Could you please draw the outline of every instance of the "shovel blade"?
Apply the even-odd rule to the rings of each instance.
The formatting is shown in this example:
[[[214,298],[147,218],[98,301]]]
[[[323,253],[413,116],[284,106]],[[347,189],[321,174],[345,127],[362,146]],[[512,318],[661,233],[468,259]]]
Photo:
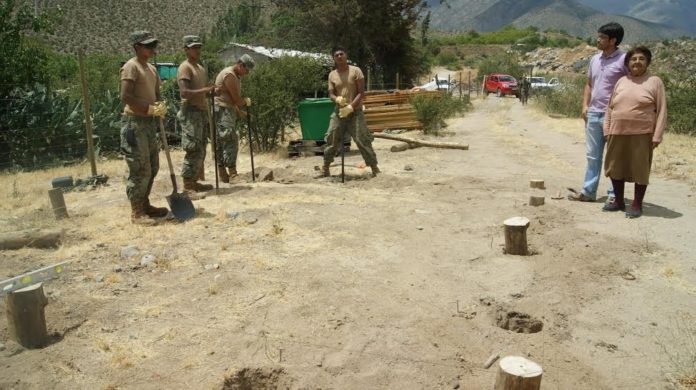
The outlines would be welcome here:
[[[195,209],[193,204],[191,200],[185,194],[173,193],[166,197],[168,203],[174,217],[181,221],[185,221],[191,219],[195,216]]]

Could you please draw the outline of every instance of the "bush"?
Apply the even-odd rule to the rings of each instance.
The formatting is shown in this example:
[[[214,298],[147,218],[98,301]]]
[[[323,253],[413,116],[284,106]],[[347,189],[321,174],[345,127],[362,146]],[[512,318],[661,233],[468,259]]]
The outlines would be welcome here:
[[[435,60],[436,64],[440,66],[446,67],[446,68],[451,70],[455,70],[460,69],[461,65],[459,57],[455,54],[451,52],[447,51],[441,51],[437,56]]]
[[[447,93],[443,93],[442,95],[438,96],[419,94],[413,96],[410,101],[415,110],[417,119],[424,125],[424,134],[437,134],[440,128],[444,125],[444,121],[449,118],[453,117],[470,109],[471,105],[467,95],[461,98],[455,97]]]
[[[531,96],[535,99],[545,112],[564,115],[570,117],[580,118],[582,114],[582,103],[584,87],[586,83],[586,77],[576,77],[576,78],[561,80],[562,87],[557,89],[550,89],[538,91],[534,91]]]
[[[303,96],[313,96],[315,91],[323,91],[326,87],[326,80],[329,70],[326,66],[316,59],[304,57],[283,57],[258,65],[242,83],[242,95],[250,97],[253,103],[252,107],[253,121],[252,126],[254,133],[253,146],[256,150],[269,151],[275,149],[286,126],[292,123],[296,116],[296,107]],[[242,138],[246,138],[246,132],[242,133]]]
[[[487,75],[491,73],[501,73],[511,75],[515,77],[521,76],[525,74],[525,69],[519,65],[517,57],[515,54],[508,54],[504,54],[486,58],[480,61],[477,66],[479,75]]]

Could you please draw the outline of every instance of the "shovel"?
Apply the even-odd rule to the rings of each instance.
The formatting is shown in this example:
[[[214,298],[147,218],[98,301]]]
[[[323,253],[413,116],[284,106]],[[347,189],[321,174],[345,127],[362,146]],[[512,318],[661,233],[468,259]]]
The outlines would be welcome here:
[[[250,107],[247,106],[247,126],[248,130],[249,146],[251,161],[252,177],[252,181],[255,182],[254,156],[253,153],[252,137],[251,116],[251,111]]]
[[[180,193],[177,192],[177,188],[176,179],[171,158],[164,128],[163,119],[160,117],[159,122],[160,133],[163,144],[173,186],[173,190],[172,194],[166,197],[166,199],[174,216],[180,221],[185,221],[194,217],[195,213],[195,209],[192,202],[186,194]]]

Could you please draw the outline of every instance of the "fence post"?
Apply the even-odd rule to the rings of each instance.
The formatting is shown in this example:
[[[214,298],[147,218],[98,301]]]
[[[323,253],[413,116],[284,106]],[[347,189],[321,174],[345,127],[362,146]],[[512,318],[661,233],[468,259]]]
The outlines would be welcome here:
[[[372,67],[368,66],[367,71],[367,85],[366,90],[369,91],[371,90],[371,68]]]
[[[396,90],[399,90],[400,88],[400,80],[399,73],[397,70],[396,77]]]
[[[81,81],[81,86],[83,98],[83,104],[85,124],[87,136],[88,157],[90,161],[92,176],[97,176],[97,171],[94,151],[93,138],[93,133],[88,92],[85,74],[84,55],[84,49],[80,48],[78,53],[80,77]]]
[[[461,70],[459,73],[459,95],[461,101],[463,99],[462,88],[462,79]]]
[[[469,100],[471,97],[471,71],[468,71],[468,92]]]

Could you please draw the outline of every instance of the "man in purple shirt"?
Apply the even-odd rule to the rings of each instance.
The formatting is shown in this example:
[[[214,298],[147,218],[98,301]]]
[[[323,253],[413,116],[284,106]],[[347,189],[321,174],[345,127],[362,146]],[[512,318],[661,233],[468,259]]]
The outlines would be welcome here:
[[[625,53],[617,47],[624,37],[624,29],[620,24],[611,22],[600,27],[597,33],[597,48],[602,51],[594,56],[589,63],[588,79],[584,89],[583,99],[582,114],[585,121],[587,167],[582,191],[578,192],[570,188],[569,200],[592,202],[596,200],[598,187],[602,169],[602,163],[605,141],[603,131],[604,118],[608,103],[616,83],[620,78],[630,73],[624,64]],[[613,190],[610,185],[608,192],[609,201],[613,199]]]

